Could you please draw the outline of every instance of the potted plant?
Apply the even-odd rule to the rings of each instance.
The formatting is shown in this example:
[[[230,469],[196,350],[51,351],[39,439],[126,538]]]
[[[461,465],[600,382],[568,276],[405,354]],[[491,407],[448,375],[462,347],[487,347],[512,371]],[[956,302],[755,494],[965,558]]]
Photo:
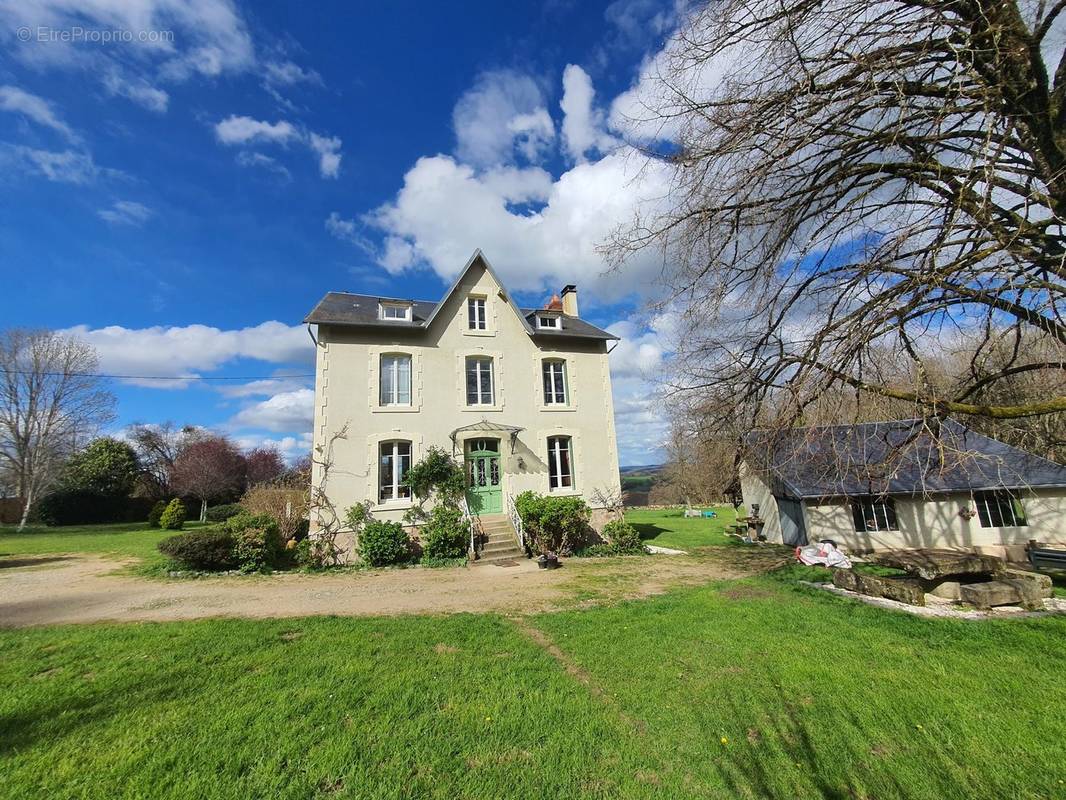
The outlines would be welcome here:
[[[537,559],[538,567],[541,569],[556,569],[561,565],[557,554],[550,552],[545,552]]]

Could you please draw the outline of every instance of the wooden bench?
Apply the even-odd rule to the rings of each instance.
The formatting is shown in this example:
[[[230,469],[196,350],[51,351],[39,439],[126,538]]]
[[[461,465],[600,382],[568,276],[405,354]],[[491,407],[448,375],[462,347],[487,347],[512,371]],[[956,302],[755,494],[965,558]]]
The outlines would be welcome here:
[[[1066,550],[1056,549],[1040,546],[1032,541],[1027,548],[1030,564],[1036,569],[1066,571]]]

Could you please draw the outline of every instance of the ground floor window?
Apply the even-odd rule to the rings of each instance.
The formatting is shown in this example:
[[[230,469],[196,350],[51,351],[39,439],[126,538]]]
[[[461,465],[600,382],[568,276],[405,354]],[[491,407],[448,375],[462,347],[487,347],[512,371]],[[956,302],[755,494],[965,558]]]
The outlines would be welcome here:
[[[564,488],[571,488],[573,484],[573,464],[571,442],[571,438],[564,436],[548,438],[548,445],[549,489],[554,490]]]
[[[1016,527],[1027,526],[1027,520],[1020,500],[1011,496],[1008,492],[980,492],[973,495],[982,527]]]
[[[894,531],[899,529],[896,514],[895,504],[893,498],[854,498],[851,503],[855,532],[867,532]]]
[[[411,443],[407,441],[389,441],[380,444],[379,472],[379,501],[384,502],[406,498],[410,498],[410,487],[404,484],[407,473],[411,466]]]

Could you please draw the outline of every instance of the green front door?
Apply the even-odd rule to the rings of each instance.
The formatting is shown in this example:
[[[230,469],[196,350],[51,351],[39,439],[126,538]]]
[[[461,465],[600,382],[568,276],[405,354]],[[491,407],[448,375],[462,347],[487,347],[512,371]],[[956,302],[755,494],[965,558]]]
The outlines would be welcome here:
[[[466,442],[467,497],[472,512],[480,514],[502,513],[502,498],[499,439],[476,439]]]

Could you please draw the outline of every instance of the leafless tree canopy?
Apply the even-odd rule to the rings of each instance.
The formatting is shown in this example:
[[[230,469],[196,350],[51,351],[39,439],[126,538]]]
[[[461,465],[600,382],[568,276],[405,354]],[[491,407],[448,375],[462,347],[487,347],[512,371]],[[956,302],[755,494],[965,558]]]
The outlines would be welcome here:
[[[673,194],[610,245],[619,260],[635,249],[657,245],[666,257],[667,306],[682,317],[676,388],[694,390],[714,409],[743,410],[745,428],[771,417],[792,424],[814,406],[849,393],[895,400],[916,416],[960,413],[981,420],[1023,420],[1066,411],[1066,328],[1061,313],[1066,274],[1063,216],[1066,211],[1066,63],[1063,59],[1064,2],[1001,2],[906,0],[873,3],[722,0],[698,10],[666,50],[656,94],[647,101],[648,116],[675,145],[648,154],[673,169]]]
[[[5,472],[24,504],[20,528],[24,527],[31,507],[55,479],[64,460],[101,426],[113,418],[114,397],[102,387],[100,379],[96,377],[97,359],[93,347],[83,341],[49,331],[12,329],[0,333],[0,470]]]

